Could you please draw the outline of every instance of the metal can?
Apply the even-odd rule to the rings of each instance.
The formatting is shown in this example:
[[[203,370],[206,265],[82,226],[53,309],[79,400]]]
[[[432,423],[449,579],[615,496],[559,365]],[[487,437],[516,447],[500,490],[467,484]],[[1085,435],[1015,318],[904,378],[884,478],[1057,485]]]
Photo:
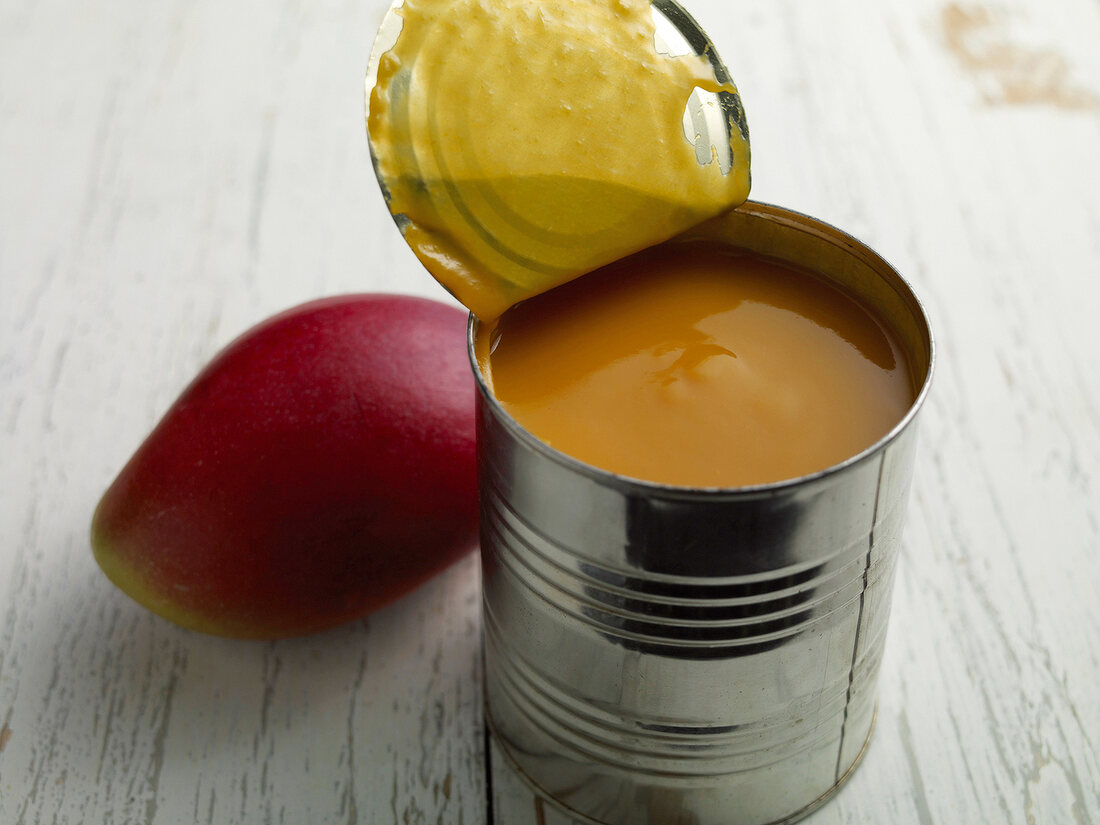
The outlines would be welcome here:
[[[913,470],[917,415],[929,390],[934,358],[933,338],[925,312],[910,286],[874,251],[832,226],[788,210],[753,202],[687,232],[684,238],[717,240],[808,269],[852,292],[896,329],[919,385],[914,403],[892,431],[868,449],[827,470],[784,482],[732,489],[691,489],[632,480],[579,463],[526,433],[497,403],[473,356],[480,325],[470,322],[469,350],[479,386],[478,454],[481,503],[486,712],[493,748],[492,782],[497,786],[520,779],[529,800],[493,811],[498,825],[541,825],[552,822],[612,825],[758,825],[796,820],[827,800],[856,766],[870,737],[904,511]]]

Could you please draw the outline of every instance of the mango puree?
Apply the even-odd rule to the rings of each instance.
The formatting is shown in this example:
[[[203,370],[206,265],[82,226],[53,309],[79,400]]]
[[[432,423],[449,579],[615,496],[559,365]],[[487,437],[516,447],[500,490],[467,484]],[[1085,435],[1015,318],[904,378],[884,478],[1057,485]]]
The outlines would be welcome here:
[[[699,56],[670,57],[654,49],[654,27],[649,0],[405,0],[396,44],[381,56],[369,102],[368,127],[376,170],[405,238],[430,272],[482,321],[478,358],[497,400],[530,433],[583,462],[630,477],[677,485],[730,488],[794,478],[838,463],[876,442],[902,418],[916,392],[903,352],[889,330],[856,300],[812,274],[725,247],[665,240],[744,201],[750,188],[748,136],[734,128],[728,153],[706,148],[684,131],[685,109],[694,89],[737,95]]]
[[[668,243],[629,257],[512,308],[479,336],[478,360],[499,402],[523,427],[558,450],[594,466],[638,479],[695,487],[731,487],[779,481],[822,470],[860,452],[886,434],[902,418],[916,395],[910,368],[895,335],[856,300],[824,280],[781,263],[716,244]]]

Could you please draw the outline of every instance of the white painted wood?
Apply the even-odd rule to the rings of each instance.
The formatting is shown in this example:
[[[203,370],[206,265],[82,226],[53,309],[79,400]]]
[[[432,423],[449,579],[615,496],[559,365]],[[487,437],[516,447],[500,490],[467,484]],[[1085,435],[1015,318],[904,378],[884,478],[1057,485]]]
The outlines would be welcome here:
[[[66,0],[8,0],[0,6],[0,823],[483,823],[486,819],[476,558],[471,558],[370,619],[320,636],[272,643],[231,642],[180,630],[133,605],[101,576],[88,551],[87,522],[100,492],[194,372],[237,332],[279,309],[322,294],[379,289],[449,299],[418,267],[386,215],[371,172],[362,122],[362,75],[382,2],[169,0],[88,5]],[[812,823],[1100,823],[1100,330],[1100,6],[1089,0],[1011,0],[988,6],[909,0],[693,0],[688,6],[712,34],[741,88],[753,135],[754,197],[806,211],[851,231],[889,258],[926,299],[938,337],[938,375],[922,424],[923,439],[882,679],[878,728],[867,758],[840,796],[806,820]]]

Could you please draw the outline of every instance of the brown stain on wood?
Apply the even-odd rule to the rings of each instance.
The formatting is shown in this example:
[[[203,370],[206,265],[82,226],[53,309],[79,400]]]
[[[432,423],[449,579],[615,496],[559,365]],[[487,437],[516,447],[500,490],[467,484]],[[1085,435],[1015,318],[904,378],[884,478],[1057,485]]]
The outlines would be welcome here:
[[[12,731],[6,723],[0,728],[0,751],[2,751],[12,736]]]
[[[1100,108],[1100,97],[1093,91],[1076,84],[1071,77],[1069,62],[1056,49],[1028,47],[1012,42],[1008,35],[1006,21],[1002,15],[984,6],[949,3],[941,9],[939,24],[941,35],[946,46],[959,63],[977,82],[984,102],[991,105],[1048,105],[1067,110],[1090,110]]]

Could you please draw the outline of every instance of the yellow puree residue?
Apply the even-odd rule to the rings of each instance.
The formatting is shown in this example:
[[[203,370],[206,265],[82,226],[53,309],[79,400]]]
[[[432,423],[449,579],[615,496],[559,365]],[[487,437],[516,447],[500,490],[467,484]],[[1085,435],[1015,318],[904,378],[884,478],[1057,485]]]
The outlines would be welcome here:
[[[635,478],[677,485],[730,487],[779,481],[825,469],[871,446],[899,422],[915,397],[910,368],[893,333],[857,301],[823,279],[770,260],[713,244],[672,242],[645,251],[514,307],[479,336],[478,360],[503,408],[530,432],[557,449],[588,464]]]
[[[732,165],[724,174],[717,161],[700,165],[682,126],[685,107],[694,88],[735,93],[733,85],[720,85],[707,61],[697,56],[670,57],[656,52],[649,0],[407,0],[400,10],[402,29],[395,45],[381,57],[369,102],[368,129],[377,168],[394,214],[402,217],[406,239],[433,276],[481,319],[493,319],[514,303],[660,241],[744,201],[749,191],[748,141],[736,129],[731,141]]]

